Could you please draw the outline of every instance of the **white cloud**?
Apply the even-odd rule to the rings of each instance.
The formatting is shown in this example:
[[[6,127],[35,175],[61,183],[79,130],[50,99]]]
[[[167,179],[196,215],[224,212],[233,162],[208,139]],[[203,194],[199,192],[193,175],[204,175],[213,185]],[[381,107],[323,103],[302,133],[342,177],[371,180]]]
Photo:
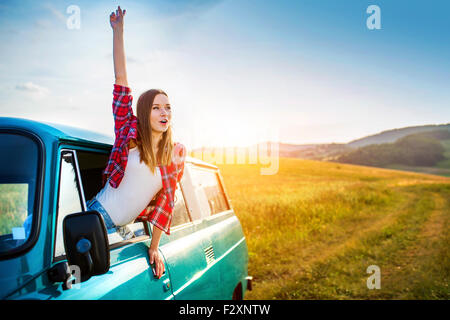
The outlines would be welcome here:
[[[49,95],[50,91],[48,88],[35,84],[31,82],[27,82],[25,83],[16,85],[15,89],[18,90],[26,92],[31,97],[35,99],[39,99],[47,97]]]

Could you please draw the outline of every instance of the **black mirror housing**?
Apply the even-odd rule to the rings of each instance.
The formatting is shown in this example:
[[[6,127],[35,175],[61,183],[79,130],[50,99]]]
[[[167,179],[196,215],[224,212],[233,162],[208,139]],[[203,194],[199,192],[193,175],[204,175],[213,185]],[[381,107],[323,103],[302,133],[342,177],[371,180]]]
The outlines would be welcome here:
[[[64,244],[67,258],[69,265],[76,265],[80,268],[81,274],[81,282],[88,280],[91,276],[100,275],[108,272],[110,265],[109,243],[106,228],[102,216],[95,210],[71,214],[66,216],[63,221]]]

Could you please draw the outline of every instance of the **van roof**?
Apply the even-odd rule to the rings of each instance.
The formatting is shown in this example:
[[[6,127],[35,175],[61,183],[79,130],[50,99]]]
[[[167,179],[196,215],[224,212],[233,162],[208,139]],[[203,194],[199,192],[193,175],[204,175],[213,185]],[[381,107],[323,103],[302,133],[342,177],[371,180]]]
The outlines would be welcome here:
[[[65,125],[41,121],[37,121],[28,119],[8,117],[0,117],[0,128],[15,128],[30,131],[42,137],[45,136],[58,140],[83,141],[111,145],[114,143],[114,138],[97,132],[69,126]]]
[[[99,132],[74,127],[66,125],[42,121],[38,121],[21,118],[9,117],[0,117],[0,129],[10,128],[11,129],[20,129],[30,131],[40,136],[46,136],[56,140],[93,144],[98,144],[112,147],[114,140],[113,135],[109,136]],[[218,169],[216,165],[211,164],[190,156],[186,156],[186,161],[189,162]]]

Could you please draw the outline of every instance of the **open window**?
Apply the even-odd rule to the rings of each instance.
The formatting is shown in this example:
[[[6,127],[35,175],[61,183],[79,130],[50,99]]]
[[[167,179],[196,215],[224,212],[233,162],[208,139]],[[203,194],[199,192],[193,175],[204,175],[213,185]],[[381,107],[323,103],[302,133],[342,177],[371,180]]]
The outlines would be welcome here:
[[[86,201],[91,199],[101,190],[102,186],[102,171],[106,168],[109,156],[109,153],[105,152],[92,152],[77,150],[77,156],[81,178],[83,185],[84,194]]]
[[[77,157],[86,201],[91,200],[102,188],[102,174],[104,169],[106,168],[109,157],[109,151],[104,152],[96,151],[77,150]],[[144,236],[148,236],[149,232],[144,222],[136,222],[135,223],[131,223],[122,228],[122,233],[127,233],[131,231],[133,235],[129,240]],[[115,233],[108,234],[109,244],[115,247],[121,244],[124,240],[123,234],[117,232]]]

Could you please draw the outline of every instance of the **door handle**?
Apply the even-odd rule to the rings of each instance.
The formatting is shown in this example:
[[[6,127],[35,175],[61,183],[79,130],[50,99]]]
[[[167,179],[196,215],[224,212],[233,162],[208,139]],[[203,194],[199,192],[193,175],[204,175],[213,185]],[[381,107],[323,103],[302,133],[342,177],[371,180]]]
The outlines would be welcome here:
[[[155,266],[156,265],[154,262],[152,265],[151,263],[151,268],[155,279],[156,277],[157,279]],[[166,270],[164,270],[163,274],[160,276],[162,277],[166,274]]]
[[[163,287],[164,291],[169,291],[170,289],[170,279],[165,279],[163,282]]]

